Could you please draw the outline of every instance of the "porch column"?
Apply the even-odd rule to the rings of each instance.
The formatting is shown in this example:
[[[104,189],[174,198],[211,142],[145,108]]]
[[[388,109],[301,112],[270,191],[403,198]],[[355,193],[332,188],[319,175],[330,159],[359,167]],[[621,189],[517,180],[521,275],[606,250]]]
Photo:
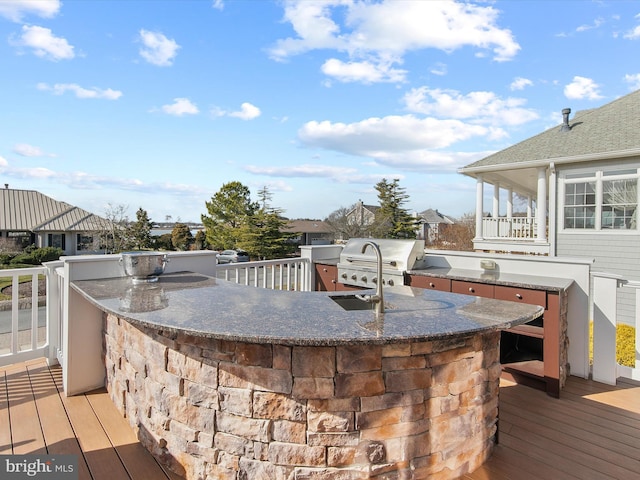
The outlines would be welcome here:
[[[546,228],[547,216],[546,212],[547,208],[546,204],[547,186],[546,167],[538,167],[537,194],[536,202],[537,210],[537,235],[536,242],[547,243],[546,232]]]
[[[527,218],[532,218],[532,199],[531,195],[528,195],[527,198]]]
[[[483,184],[484,184],[482,176],[477,176],[476,193],[476,221],[475,236],[475,240],[481,240],[483,237]]]
[[[509,186],[507,193],[507,203],[506,207],[507,209],[506,213],[508,219],[513,217],[513,189]]]
[[[499,202],[500,194],[499,192],[500,188],[500,184],[496,182],[494,185],[493,205],[492,214],[493,218],[497,219],[499,216]]]

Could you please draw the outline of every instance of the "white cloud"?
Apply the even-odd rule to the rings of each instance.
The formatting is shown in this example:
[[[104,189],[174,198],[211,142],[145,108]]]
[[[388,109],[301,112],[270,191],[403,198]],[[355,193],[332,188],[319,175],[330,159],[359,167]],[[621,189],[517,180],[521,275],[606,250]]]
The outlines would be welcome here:
[[[9,40],[13,46],[30,48],[36,56],[54,61],[71,59],[75,57],[74,47],[69,44],[66,39],[53,35],[50,29],[38,26],[34,26],[22,25],[22,36],[17,39],[13,37]]]
[[[393,178],[404,178],[404,175],[398,174],[361,174],[354,168],[312,164],[304,164],[296,166],[258,166],[250,165],[242,168],[246,171],[255,174],[273,177],[294,178],[323,178],[330,179],[337,183],[365,184],[369,185],[378,181],[385,177],[393,176]]]
[[[589,78],[578,76],[574,76],[573,81],[565,86],[564,91],[565,96],[569,99],[583,99],[596,100],[604,97],[599,92],[600,86],[591,79]]]
[[[187,98],[175,98],[174,103],[162,106],[162,111],[167,114],[177,116],[190,115],[194,115],[199,113],[198,107]]]
[[[399,153],[425,149],[436,149],[448,147],[455,143],[479,136],[491,135],[491,129],[482,126],[467,124],[456,119],[441,120],[430,118],[419,119],[413,115],[389,116],[381,118],[371,118],[351,124],[309,121],[298,132],[299,139],[306,145],[355,155],[379,158],[389,155],[389,152]]]
[[[431,73],[438,76],[443,76],[447,74],[448,70],[447,65],[443,63],[440,62],[431,67],[430,72]]]
[[[576,28],[577,33],[578,32],[582,32],[590,30],[599,28],[604,22],[605,21],[601,18],[596,18],[593,22],[592,24],[584,24]]]
[[[529,79],[528,79],[521,77],[516,77],[512,83],[510,85],[510,89],[513,91],[518,90],[522,90],[526,87],[533,86],[533,82]]]
[[[630,89],[635,90],[640,89],[640,73],[636,74],[626,74],[624,77],[624,81],[630,84]]]
[[[324,74],[337,80],[343,82],[360,82],[365,84],[381,82],[389,82],[394,83],[404,81],[406,76],[406,70],[392,69],[391,64],[373,63],[369,61],[355,62],[343,62],[337,59],[329,59],[322,65],[321,69]]]
[[[212,8],[219,10],[223,10],[224,8],[224,1],[222,0],[213,0]]]
[[[21,22],[24,17],[28,15],[35,15],[44,18],[52,18],[59,12],[61,5],[60,0],[0,0],[0,16],[4,17],[15,22]]]
[[[150,63],[159,66],[171,66],[180,46],[172,39],[168,39],[164,34],[157,32],[152,32],[142,29],[139,31],[140,39],[144,46],[139,52],[144,59]]]
[[[260,116],[262,112],[259,108],[247,102],[241,103],[241,109],[238,111],[234,111],[230,112],[220,108],[221,107],[214,107],[210,110],[212,115],[220,117],[224,116],[228,116],[241,119],[246,121],[248,120],[252,120]]]
[[[404,71],[391,68],[393,64],[402,62],[403,55],[410,51],[433,48],[449,52],[464,47],[472,47],[482,51],[491,50],[495,61],[506,61],[512,59],[520,49],[510,30],[501,28],[497,25],[498,13],[493,7],[459,3],[453,0],[436,2],[431,1],[399,2],[392,0],[377,2],[330,0],[322,3],[305,0],[290,0],[285,3],[284,20],[291,24],[297,36],[278,40],[269,51],[272,59],[282,60],[307,51],[318,49],[330,49],[348,54],[349,61],[332,60],[324,64],[323,69],[327,75],[336,74],[340,81],[355,81],[360,78],[366,81],[404,81]],[[380,71],[394,74],[379,75]]]
[[[354,168],[314,164],[304,164],[296,166],[260,166],[248,165],[243,168],[250,173],[281,177],[318,177],[333,178],[355,174],[358,171]]]
[[[261,110],[257,107],[247,102],[241,103],[241,110],[229,113],[228,115],[232,117],[239,118],[243,120],[251,120],[256,118],[261,115]]]
[[[516,125],[523,124],[538,118],[538,114],[532,110],[524,108],[526,100],[518,98],[501,99],[495,93],[484,91],[471,92],[465,95],[455,90],[433,89],[426,87],[411,89],[403,98],[408,111],[445,118],[464,119],[480,124],[503,125]],[[504,136],[504,132],[494,131],[493,135]]]
[[[28,157],[54,157],[57,155],[53,154],[45,153],[40,147],[34,146],[27,144],[16,144],[13,148],[13,152],[21,156]]]
[[[76,97],[82,99],[98,99],[117,100],[123,95],[121,91],[114,90],[110,88],[106,89],[102,89],[97,87],[84,88],[76,84],[56,84],[51,86],[45,83],[39,83],[37,86],[38,89],[44,91],[50,91],[56,95],[62,95],[68,91],[75,93]]]
[[[7,177],[12,178],[39,180],[49,180],[58,185],[65,185],[71,188],[92,190],[113,189],[124,191],[133,191],[141,193],[157,194],[198,195],[205,195],[211,191],[200,186],[181,184],[175,184],[168,182],[158,182],[146,183],[141,180],[132,178],[101,176],[80,171],[70,172],[56,171],[43,167],[25,168],[13,167],[4,159],[0,156],[0,173]]]
[[[636,39],[640,39],[640,24],[633,29],[628,32],[624,35],[624,38],[634,40]]]

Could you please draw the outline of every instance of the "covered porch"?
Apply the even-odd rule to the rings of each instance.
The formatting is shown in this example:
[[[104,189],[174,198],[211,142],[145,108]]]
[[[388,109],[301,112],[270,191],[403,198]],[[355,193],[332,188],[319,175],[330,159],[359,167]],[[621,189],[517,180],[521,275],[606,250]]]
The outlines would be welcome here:
[[[476,179],[476,197],[474,250],[482,251],[544,255],[554,255],[553,241],[555,214],[555,169],[553,165],[537,164],[510,170],[482,167],[463,172]],[[492,186],[491,202],[487,201],[485,193]],[[518,204],[519,211],[516,211],[516,199]]]

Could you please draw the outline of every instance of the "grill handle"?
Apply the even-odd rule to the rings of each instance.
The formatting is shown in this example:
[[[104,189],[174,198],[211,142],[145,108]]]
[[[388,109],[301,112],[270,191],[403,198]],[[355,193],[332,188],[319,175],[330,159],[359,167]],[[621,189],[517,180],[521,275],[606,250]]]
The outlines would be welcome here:
[[[376,259],[368,256],[359,256],[347,257],[344,259],[348,262],[358,262],[374,264],[376,263]],[[394,267],[398,264],[396,260],[383,260],[383,264],[389,265]]]

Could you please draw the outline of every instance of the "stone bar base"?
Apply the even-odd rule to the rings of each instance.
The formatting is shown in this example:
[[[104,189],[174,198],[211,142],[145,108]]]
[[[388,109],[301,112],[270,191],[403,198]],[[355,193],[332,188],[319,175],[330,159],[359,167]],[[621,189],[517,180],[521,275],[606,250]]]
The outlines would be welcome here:
[[[189,479],[246,480],[452,479],[474,470],[489,457],[496,439],[500,369],[499,358],[499,332],[445,340],[383,345],[335,346],[290,346],[224,341],[137,327],[112,315],[105,315],[105,359],[108,391],[115,404],[137,432],[142,443],[166,466]]]

